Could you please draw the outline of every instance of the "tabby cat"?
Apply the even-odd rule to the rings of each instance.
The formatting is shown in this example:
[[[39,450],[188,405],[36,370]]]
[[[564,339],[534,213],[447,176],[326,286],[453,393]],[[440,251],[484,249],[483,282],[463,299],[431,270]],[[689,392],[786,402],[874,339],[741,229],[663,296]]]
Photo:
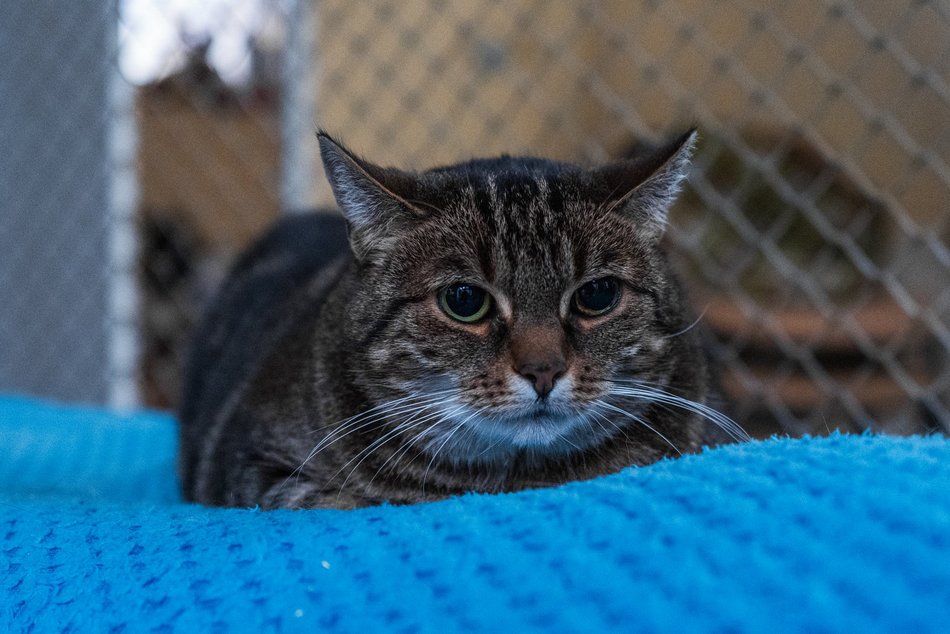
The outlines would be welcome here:
[[[669,207],[683,179],[696,134],[693,130],[666,145],[635,158],[593,169],[537,158],[482,159],[416,173],[380,167],[360,158],[323,132],[318,135],[323,162],[343,218],[319,214],[288,217],[239,260],[199,332],[188,367],[181,416],[181,472],[186,497],[196,502],[230,506],[351,508],[384,503],[415,503],[468,492],[503,492],[584,479],[694,451],[727,435],[744,437],[734,422],[707,406],[707,370],[681,289],[660,246]]]

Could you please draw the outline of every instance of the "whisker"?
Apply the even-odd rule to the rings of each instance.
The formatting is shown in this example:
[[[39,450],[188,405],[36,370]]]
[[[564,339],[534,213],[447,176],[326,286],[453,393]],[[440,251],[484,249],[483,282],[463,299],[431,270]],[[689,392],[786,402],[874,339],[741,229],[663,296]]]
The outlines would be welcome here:
[[[707,419],[728,434],[733,440],[745,442],[752,439],[742,427],[730,418],[714,409],[697,402],[673,395],[658,393],[652,390],[635,390],[625,389],[617,392],[618,395],[632,397],[668,406],[676,407],[693,412]]]
[[[434,418],[439,418],[435,422],[427,426],[414,437],[399,447],[377,470],[370,482],[371,484],[384,467],[401,451],[426,434],[460,410],[464,409],[464,406],[460,405],[447,412],[434,412],[410,424],[412,419],[405,421],[363,450],[347,463],[329,479],[332,480],[355,459],[365,452],[366,454],[351,470],[341,486],[341,492],[349,478],[369,455],[374,451],[380,448],[388,441],[400,434],[423,425]]]
[[[572,447],[578,452],[580,453],[581,451],[580,447],[579,447],[568,439],[566,435],[562,432],[555,432],[555,436],[563,441]]]
[[[444,422],[449,420],[457,414],[464,411],[467,406],[463,404],[459,404],[450,410],[443,412],[438,421],[428,428],[417,434],[408,441],[412,444],[416,444],[426,436],[433,429]]]
[[[660,339],[671,339],[682,335],[686,333],[698,325],[704,317],[707,312],[709,308],[708,303],[699,316],[689,325],[683,329],[675,333],[667,335],[660,337]]]
[[[387,419],[408,411],[413,412],[421,408],[424,409],[443,399],[422,399],[402,404],[392,409],[378,412],[366,419],[356,418],[340,426],[331,432],[315,445],[298,469],[302,469],[312,458],[325,449],[343,438],[373,425],[383,425]]]
[[[418,421],[414,423],[409,421],[405,421],[378,438],[352,457],[332,475],[326,480],[329,482],[335,479],[354,461],[358,459],[357,464],[352,467],[343,481],[338,492],[338,496],[342,494],[343,490],[351,476],[355,473],[361,464],[375,451],[383,446],[402,432],[425,423]]]
[[[315,428],[308,432],[308,435],[312,435],[329,428],[339,426],[384,408],[414,399],[426,399],[436,396],[459,391],[456,387],[447,389],[423,393],[413,393],[406,396],[381,403],[348,418],[337,421]]]
[[[424,424],[425,420],[419,421],[412,420],[420,413],[416,412],[408,419],[396,425],[395,427],[376,439],[351,458],[332,475],[328,480],[328,482],[333,480],[339,476],[346,468],[356,460],[359,460],[350,470],[340,487],[338,495],[341,495],[349,479],[356,471],[359,467],[372,453],[380,448],[394,438],[398,437],[400,433]]]
[[[682,452],[668,439],[656,429],[640,417],[620,408],[601,400],[596,401],[596,403],[620,414],[630,418],[651,431],[666,442],[677,454],[682,455]]]
[[[366,422],[370,420],[395,416],[409,410],[413,410],[420,407],[429,407],[440,402],[451,400],[455,395],[456,390],[447,390],[434,393],[415,396],[412,400],[400,399],[382,405],[391,405],[401,401],[405,401],[394,407],[376,412],[368,419],[362,422]],[[358,429],[354,425],[361,422],[358,415],[340,425],[320,442],[330,440],[334,435],[338,436],[348,428],[347,434]]]
[[[501,437],[497,437],[491,444],[486,447],[475,456],[480,457],[493,449],[498,446],[502,439]]]
[[[479,408],[461,421],[451,430],[433,454],[427,466],[423,476],[421,489],[423,497],[425,494],[425,485],[428,473],[439,454],[455,433],[460,429],[472,418],[476,416],[487,408]]]
[[[609,436],[609,432],[605,426],[598,420],[593,417],[593,412],[581,412],[581,417],[590,429],[592,433],[595,433],[596,431],[594,424],[595,423],[605,435]]]
[[[603,413],[596,409],[599,405],[598,401],[591,404],[594,407],[590,411],[590,413],[596,416],[598,423],[606,434],[610,435],[610,432],[603,425],[601,421],[605,422],[609,424],[629,441],[631,439],[624,429]]]
[[[296,477],[298,482],[304,468],[315,456],[328,447],[349,435],[374,424],[381,425],[389,418],[409,410],[423,410],[448,400],[444,395],[457,390],[451,389],[424,394],[413,394],[379,404],[358,414],[333,424],[336,428],[316,444],[297,468],[292,471],[276,490],[279,491],[292,479]]]
[[[750,441],[751,438],[739,424],[724,414],[706,405],[665,391],[657,387],[646,384],[641,381],[629,379],[624,381],[634,386],[633,387],[615,385],[620,382],[614,380],[615,386],[609,392],[614,395],[639,398],[645,401],[666,404],[690,411],[700,415],[718,426],[735,440],[740,441]]]
[[[434,423],[428,426],[420,432],[410,438],[393,453],[377,470],[370,482],[371,483],[387,465],[391,461],[400,457],[409,451],[410,448],[419,440],[427,435],[433,429],[465,407],[461,405],[449,411],[435,414],[441,414],[441,417]],[[430,420],[436,415],[433,415],[427,418]]]

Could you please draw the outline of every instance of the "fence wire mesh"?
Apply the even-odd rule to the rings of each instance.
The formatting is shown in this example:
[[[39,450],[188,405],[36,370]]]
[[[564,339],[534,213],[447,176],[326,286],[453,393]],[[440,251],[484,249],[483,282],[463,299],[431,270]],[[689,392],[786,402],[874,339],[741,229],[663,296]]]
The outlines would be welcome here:
[[[107,375],[94,373],[81,377],[74,368],[106,366],[103,352],[109,339],[102,319],[106,281],[101,274],[107,237],[100,212],[107,206],[104,184],[108,179],[106,160],[109,120],[104,105],[108,102],[107,67],[102,61],[113,50],[107,15],[81,1],[33,18],[28,3],[5,4],[0,27],[0,138],[0,280],[0,388],[34,391],[50,389],[65,398],[79,398],[89,395],[104,399],[108,393]],[[68,253],[74,266],[62,267],[63,255]],[[63,359],[65,350],[73,357],[73,367]],[[68,306],[69,318],[64,318],[63,307]],[[70,79],[81,74],[83,83]],[[76,27],[82,24],[86,37]],[[77,249],[77,239],[86,246]]]
[[[176,404],[182,345],[230,259],[281,212],[282,160],[314,155],[312,134],[296,140],[280,130],[296,111],[281,100],[304,85],[312,91],[313,119],[377,162],[423,168],[479,155],[523,152],[590,163],[622,157],[679,129],[696,124],[703,135],[687,190],[674,211],[668,242],[694,301],[729,411],[753,433],[814,433],[871,428],[896,434],[950,429],[950,2],[930,0],[867,3],[850,0],[604,0],[452,2],[448,0],[273,2],[150,3],[146,0],[125,0],[116,7],[120,35],[114,55],[84,54],[85,24],[77,16],[65,38],[76,43],[75,53],[49,48],[64,74],[71,64],[115,66],[134,88],[137,126],[140,379],[144,403],[165,408]],[[43,331],[24,324],[14,338],[38,360],[32,370],[41,377],[69,367],[69,355],[43,348]],[[20,226],[2,271],[20,271],[7,262],[31,260],[35,241],[50,243],[50,236]],[[79,106],[59,103],[54,82],[32,82],[29,98],[69,110]],[[317,205],[333,204],[315,165],[312,185],[302,199]],[[28,272],[9,274],[0,284],[4,297],[31,283]],[[22,306],[69,322],[73,315],[51,301]],[[32,201],[21,187],[10,187],[3,204],[15,212]],[[304,77],[285,73],[291,53],[305,56]],[[57,143],[47,130],[28,128],[27,137]],[[66,169],[51,189],[74,190]],[[7,148],[15,155],[32,153],[35,141]],[[79,321],[60,325],[84,339]],[[66,270],[56,283],[76,284]],[[31,125],[26,112],[16,125]],[[12,63],[33,63],[23,54]]]

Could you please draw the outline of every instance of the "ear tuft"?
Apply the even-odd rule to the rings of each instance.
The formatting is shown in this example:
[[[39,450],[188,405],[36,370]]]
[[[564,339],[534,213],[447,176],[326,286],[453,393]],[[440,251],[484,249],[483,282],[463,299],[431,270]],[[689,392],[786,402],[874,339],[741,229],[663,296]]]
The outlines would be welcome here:
[[[609,193],[608,201],[610,209],[628,217],[635,222],[644,235],[650,239],[658,241],[665,231],[669,211],[688,172],[691,156],[699,134],[694,128],[670,142],[632,158],[608,165],[595,171],[595,177]]]

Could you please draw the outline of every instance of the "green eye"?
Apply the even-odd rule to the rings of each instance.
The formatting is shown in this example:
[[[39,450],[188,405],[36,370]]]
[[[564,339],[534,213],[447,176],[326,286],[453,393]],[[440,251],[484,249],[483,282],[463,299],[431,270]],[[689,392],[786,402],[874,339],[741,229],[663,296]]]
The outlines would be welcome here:
[[[617,305],[620,297],[620,286],[616,279],[611,277],[606,277],[586,283],[577,290],[572,299],[572,307],[576,313],[588,317],[598,316],[607,313]]]
[[[469,284],[459,283],[448,286],[439,293],[439,305],[445,313],[454,319],[466,323],[472,323],[480,320],[488,313],[491,307],[491,299],[489,294],[482,288]]]

